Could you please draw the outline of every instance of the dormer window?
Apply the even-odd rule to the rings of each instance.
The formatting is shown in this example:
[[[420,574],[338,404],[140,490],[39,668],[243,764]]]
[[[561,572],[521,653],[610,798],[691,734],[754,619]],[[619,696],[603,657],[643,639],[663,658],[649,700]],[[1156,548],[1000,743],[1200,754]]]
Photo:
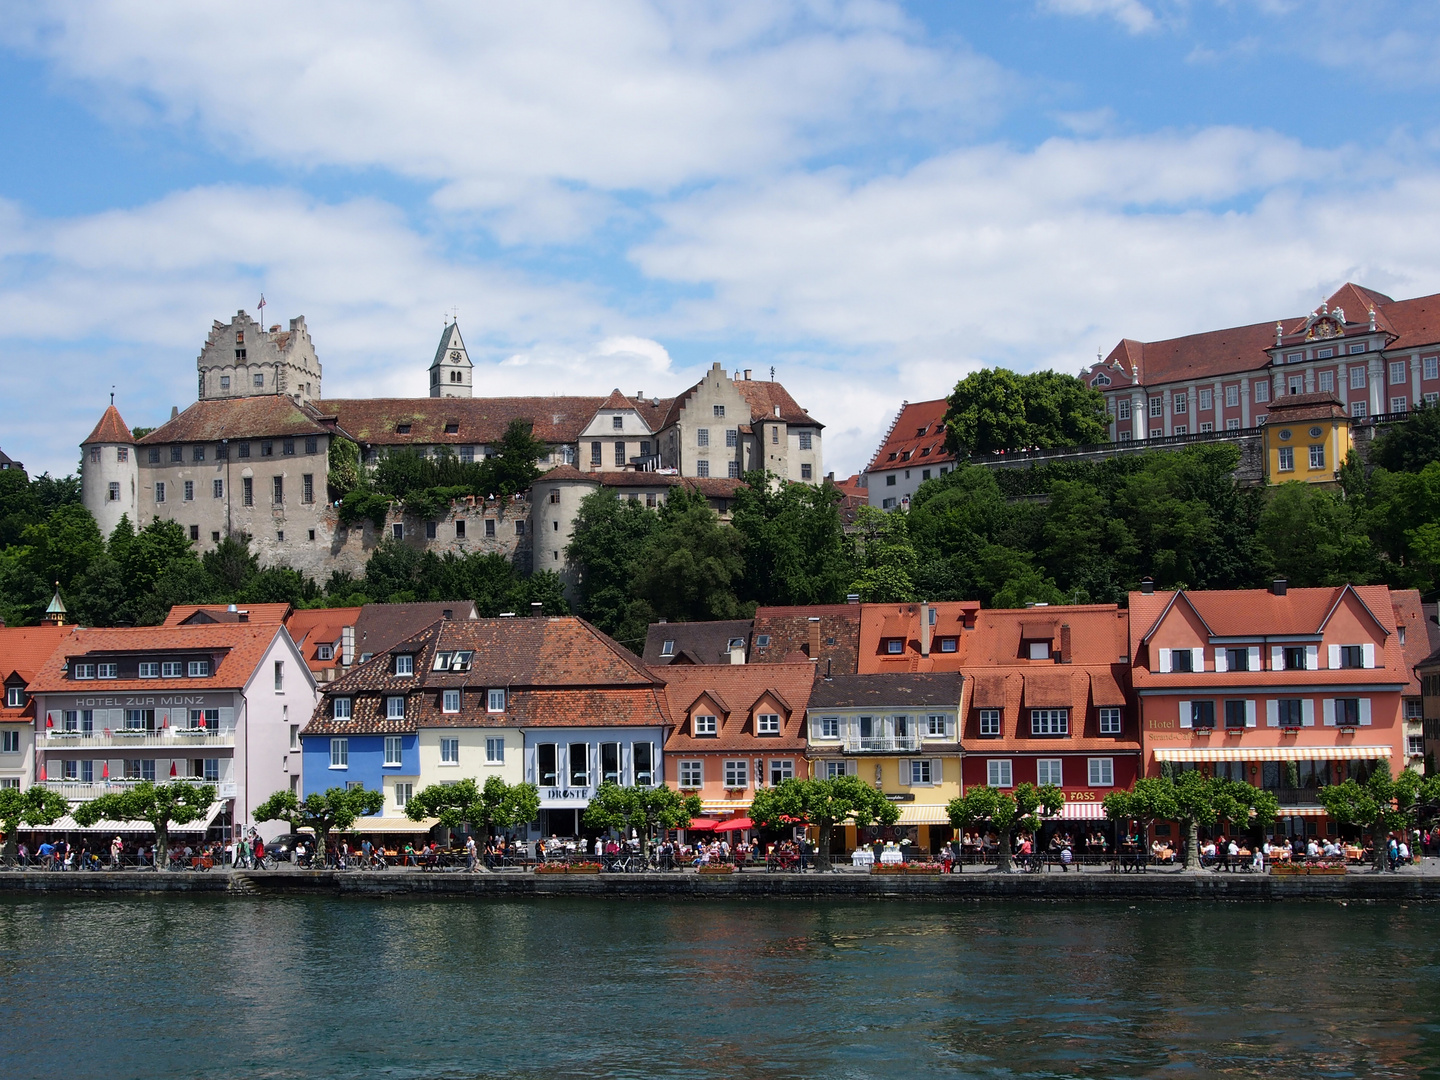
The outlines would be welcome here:
[[[755,642],[756,648],[761,649],[766,648],[770,645],[771,639],[769,634],[761,634],[756,637]]]
[[[450,422],[445,424],[444,431],[445,434],[458,434],[458,422]]]
[[[411,433],[411,424],[397,424],[396,429],[396,434],[407,435]]]
[[[917,431],[916,437],[923,437],[927,434],[928,430],[928,425],[920,427]]]
[[[413,675],[414,656],[407,654],[398,654],[395,658],[395,674],[398,676],[408,676]]]
[[[392,720],[403,720],[405,717],[405,707],[406,699],[401,696],[386,697],[386,718]]]
[[[506,708],[506,690],[502,689],[490,689],[488,693],[488,712],[493,713],[503,713]]]
[[[939,641],[940,652],[945,653],[955,653],[958,649],[958,639],[954,637],[941,637]]]
[[[23,686],[12,686],[6,688],[6,708],[23,708],[25,704],[25,691]]]
[[[339,720],[351,719],[352,713],[352,700],[348,697],[337,697],[332,699],[332,715],[334,719]]]
[[[675,655],[675,641],[672,639],[668,639],[663,642],[662,646],[661,655],[669,657]]]
[[[745,645],[745,640],[741,637],[730,638],[727,647],[727,651],[733,651],[737,649],[743,649]]]
[[[885,652],[889,655],[898,655],[903,654],[904,648],[904,638],[887,638],[884,642]]]
[[[1051,652],[1051,642],[1047,640],[1035,640],[1027,643],[1026,648],[1028,658],[1032,660],[1045,660],[1050,658]]]
[[[778,714],[768,713],[761,713],[756,716],[756,731],[758,735],[778,736],[780,732],[780,719]]]
[[[455,653],[451,663],[450,671],[469,671],[471,664],[471,660],[473,656],[473,651],[467,650],[460,650]]]
[[[148,678],[160,678],[160,664],[157,662],[141,662],[138,666],[138,677],[143,679]]]
[[[184,664],[180,661],[167,661],[161,663],[161,676],[165,678],[181,678],[184,674]]]
[[[328,661],[333,660],[334,656],[334,649],[332,644],[325,643],[317,646],[317,660]]]
[[[1111,385],[1111,379],[1103,373],[1100,373],[1091,382],[1092,387],[1097,386],[1107,386]]]
[[[437,652],[434,660],[433,669],[439,671],[446,671],[450,670],[453,656],[452,652]]]
[[[718,733],[718,724],[717,717],[713,715],[696,715],[693,719],[693,732],[696,737],[716,737]]]
[[[193,660],[188,662],[188,677],[195,678],[201,678],[210,676],[210,662],[207,660]]]
[[[92,679],[96,678],[96,665],[92,663],[80,663],[72,665],[72,678],[77,679]]]

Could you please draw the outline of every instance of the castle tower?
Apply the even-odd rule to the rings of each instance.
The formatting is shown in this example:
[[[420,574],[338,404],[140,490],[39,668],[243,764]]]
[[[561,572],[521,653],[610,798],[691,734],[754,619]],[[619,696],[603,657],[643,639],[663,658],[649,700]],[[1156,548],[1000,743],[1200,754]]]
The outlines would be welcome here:
[[[430,371],[430,387],[429,396],[433,398],[450,397],[461,397],[468,398],[472,396],[473,367],[458,329],[458,321],[445,326]]]
[[[321,398],[321,367],[302,316],[290,320],[289,331],[283,331],[278,324],[267,329],[241,309],[229,323],[214,322],[197,362],[199,381],[198,400],[209,400],[283,394],[301,402]]]
[[[103,536],[108,538],[123,515],[128,515],[132,524],[138,525],[138,468],[134,436],[112,402],[93,431],[81,445],[82,503],[95,520]]]

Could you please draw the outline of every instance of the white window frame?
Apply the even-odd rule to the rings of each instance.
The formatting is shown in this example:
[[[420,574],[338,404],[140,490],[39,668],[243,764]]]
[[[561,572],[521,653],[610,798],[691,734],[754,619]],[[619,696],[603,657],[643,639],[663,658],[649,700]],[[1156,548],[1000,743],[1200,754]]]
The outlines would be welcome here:
[[[912,759],[908,762],[909,772],[909,783],[913,786],[930,786],[934,785],[932,762],[927,758]]]
[[[1004,759],[987,759],[987,786],[994,788],[1013,788],[1013,763],[1010,758]]]
[[[486,736],[486,764],[503,764],[505,759],[505,742],[504,737]]]
[[[1065,736],[1069,734],[1069,709],[1031,709],[1030,722],[1032,736]]]
[[[397,654],[395,657],[395,674],[398,676],[409,676],[414,674],[414,656],[411,654]]]
[[[16,729],[7,729],[0,733],[0,752],[7,753],[20,753],[20,731]]]
[[[780,719],[778,714],[772,713],[761,713],[756,715],[756,735],[775,736],[780,735]]]
[[[742,790],[749,787],[749,777],[750,763],[748,759],[725,759],[723,763],[723,787],[729,790]]]
[[[699,759],[679,761],[678,766],[679,787],[683,790],[696,790],[703,787],[703,760]]]
[[[405,708],[406,698],[403,696],[387,696],[386,701],[386,714],[385,718],[388,720],[401,720],[405,719]]]
[[[337,720],[348,719],[352,719],[352,699],[349,697],[336,697],[332,699],[332,717]]]
[[[838,717],[822,717],[820,720],[820,738],[829,739],[838,739],[840,736],[840,721]]]
[[[715,715],[703,714],[696,714],[693,718],[693,732],[696,737],[710,737],[718,735],[718,719]]]
[[[403,810],[413,796],[413,782],[397,782],[394,786],[394,798],[397,809]]]
[[[118,664],[114,663],[100,663],[96,665],[96,678],[101,679],[118,679]]]
[[[400,767],[403,763],[403,740],[401,736],[387,735],[384,739],[384,750],[383,767]]]
[[[505,712],[506,707],[506,702],[507,692],[504,688],[496,689],[491,688],[487,693],[487,711],[492,714]]]
[[[998,709],[981,708],[979,712],[979,731],[982,736],[991,737],[999,737],[1001,730],[1001,716],[1002,710]]]
[[[138,666],[138,677],[143,679],[148,678],[160,678],[160,666],[159,662],[141,662]],[[12,690],[17,688],[9,688]],[[9,707],[16,707],[12,705]]]
[[[942,714],[933,714],[926,717],[926,736],[933,738],[944,738],[947,730],[947,718]]]
[[[459,737],[445,736],[439,739],[440,753],[440,765],[450,767],[459,765]]]
[[[1099,734],[1104,735],[1119,735],[1123,733],[1123,713],[1121,707],[1100,707],[1098,711],[1099,715]]]
[[[1407,380],[1407,363],[1401,359],[1396,361],[1391,361],[1388,366],[1389,385],[1404,385]]]
[[[330,769],[339,770],[348,769],[348,738],[341,737],[330,739]]]
[[[188,662],[187,669],[187,676],[191,678],[204,678],[210,676],[210,662],[207,660],[193,660]]]
[[[1325,446],[1322,444],[1311,444],[1309,447],[1309,467],[1312,469],[1323,469],[1325,466]]]
[[[770,759],[769,764],[769,780],[772,787],[777,786],[787,780],[794,778],[794,759],[790,758]]]
[[[180,678],[184,676],[185,667],[183,662],[177,661],[166,661],[161,663],[161,676],[164,678]]]
[[[1040,758],[1036,760],[1037,776],[1037,786],[1049,784],[1059,787],[1063,787],[1063,758]]]
[[[1114,759],[1109,757],[1088,758],[1087,767],[1087,778],[1089,787],[1114,787]]]
[[[460,712],[461,708],[461,691],[457,689],[447,689],[442,691],[442,712],[448,714],[456,714]]]

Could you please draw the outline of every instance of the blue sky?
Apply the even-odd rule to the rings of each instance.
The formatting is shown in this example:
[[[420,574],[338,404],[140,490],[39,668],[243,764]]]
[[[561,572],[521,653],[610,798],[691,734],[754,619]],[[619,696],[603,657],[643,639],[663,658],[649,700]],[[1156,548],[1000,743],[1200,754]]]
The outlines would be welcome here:
[[[0,36],[0,392],[8,403],[0,446],[35,470],[69,471],[112,386],[128,423],[152,425],[194,400],[194,360],[211,322],[266,297],[269,322],[304,314],[325,368],[326,395],[421,394],[444,312],[457,306],[482,393],[679,392],[710,364],[769,369],[827,426],[826,464],[843,476],[862,467],[902,400],[939,396],[970,370],[989,364],[1074,371],[1124,336],[1151,339],[1303,312],[1348,278],[1400,297],[1440,292],[1440,77],[1431,60],[1440,41],[1440,12],[1433,4],[1331,0],[990,0],[900,3],[841,0],[533,5],[337,3],[100,5],[59,0],[45,5],[4,4]]]

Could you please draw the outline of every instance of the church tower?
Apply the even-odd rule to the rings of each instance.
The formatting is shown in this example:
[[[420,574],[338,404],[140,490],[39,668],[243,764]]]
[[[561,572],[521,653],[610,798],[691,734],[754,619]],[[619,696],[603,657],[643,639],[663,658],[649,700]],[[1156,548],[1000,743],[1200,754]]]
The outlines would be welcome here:
[[[472,397],[473,367],[458,329],[458,322],[453,322],[445,327],[430,370],[430,385],[429,396],[433,398],[452,397]]]
[[[128,515],[131,523],[138,528],[138,469],[135,440],[112,401],[92,433],[81,445],[82,503],[95,520],[103,536],[108,538],[123,515]]]

